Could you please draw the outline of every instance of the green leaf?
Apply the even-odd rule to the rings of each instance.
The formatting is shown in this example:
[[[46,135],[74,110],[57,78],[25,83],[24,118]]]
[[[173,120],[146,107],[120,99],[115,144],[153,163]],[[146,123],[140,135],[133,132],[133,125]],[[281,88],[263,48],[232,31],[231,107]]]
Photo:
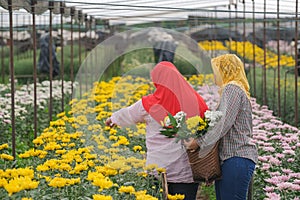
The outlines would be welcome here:
[[[168,130],[163,130],[159,131],[162,132],[160,133],[170,138],[174,138],[174,135],[177,133],[173,130],[169,130],[167,129]]]
[[[169,113],[168,112],[168,116],[172,125],[175,127],[177,126],[177,122],[175,118]]]

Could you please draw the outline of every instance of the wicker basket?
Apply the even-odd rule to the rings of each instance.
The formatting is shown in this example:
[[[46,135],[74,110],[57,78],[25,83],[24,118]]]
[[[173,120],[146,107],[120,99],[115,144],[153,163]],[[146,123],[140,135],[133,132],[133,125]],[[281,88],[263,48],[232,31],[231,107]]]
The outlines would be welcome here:
[[[193,151],[195,152],[187,151],[187,152],[192,171],[194,180],[196,182],[211,182],[221,177],[221,171],[219,157],[218,146],[219,142],[217,142],[215,146],[213,148],[210,153],[208,153],[205,157],[199,158],[199,151]]]

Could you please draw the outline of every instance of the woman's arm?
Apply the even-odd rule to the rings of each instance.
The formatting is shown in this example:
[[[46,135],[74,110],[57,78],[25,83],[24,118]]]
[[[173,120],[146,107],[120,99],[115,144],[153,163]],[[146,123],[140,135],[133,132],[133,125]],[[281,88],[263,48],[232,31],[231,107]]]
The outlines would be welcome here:
[[[118,125],[122,127],[133,125],[139,122],[144,122],[144,119],[147,114],[148,114],[143,107],[142,102],[141,100],[140,100],[128,107],[124,108],[121,109],[112,114],[112,116],[106,120],[106,125],[111,126]]]
[[[240,109],[242,100],[242,95],[245,95],[243,91],[237,86],[232,84],[229,84],[224,88],[221,99],[220,106],[220,110],[222,111],[223,115],[219,122],[209,131],[202,137],[200,137],[197,141],[197,142],[201,149],[205,149],[207,147],[211,147],[221,138],[228,132],[235,122],[236,119]]]

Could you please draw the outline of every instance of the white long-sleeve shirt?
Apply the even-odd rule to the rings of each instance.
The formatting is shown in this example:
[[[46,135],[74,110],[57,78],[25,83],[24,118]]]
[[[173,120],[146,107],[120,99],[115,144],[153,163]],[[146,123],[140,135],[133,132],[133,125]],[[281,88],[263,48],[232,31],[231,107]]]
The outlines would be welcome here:
[[[156,164],[160,168],[166,168],[167,180],[168,182],[179,183],[189,183],[193,182],[193,178],[191,169],[186,151],[182,146],[180,142],[176,143],[174,138],[168,138],[160,133],[161,126],[158,122],[154,120],[144,108],[141,99],[129,107],[123,108],[112,114],[111,119],[113,123],[123,127],[129,126],[141,122],[146,122],[146,146],[147,150],[146,165],[152,164]]]

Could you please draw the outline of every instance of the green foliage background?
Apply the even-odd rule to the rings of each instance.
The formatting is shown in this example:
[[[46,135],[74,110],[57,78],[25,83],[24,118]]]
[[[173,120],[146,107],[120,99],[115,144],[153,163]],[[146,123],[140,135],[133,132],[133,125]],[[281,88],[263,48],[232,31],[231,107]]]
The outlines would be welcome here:
[[[281,77],[280,84],[280,106],[278,103],[278,88],[276,71],[269,69],[266,71],[267,81],[266,79],[267,85],[266,91],[267,95],[267,106],[274,111],[274,115],[278,115],[280,107],[281,114],[280,117],[282,121],[294,125],[295,119],[295,90],[294,73],[286,73],[287,69],[282,66],[280,77]],[[103,80],[108,80],[114,76],[119,76],[136,67],[145,63],[154,63],[153,49],[142,49],[140,50],[132,51],[115,59],[107,69],[103,76]],[[14,61],[15,74],[16,78],[20,84],[33,82],[31,77],[22,77],[22,75],[33,75],[33,52],[29,51],[24,53],[18,53],[16,48],[15,50]],[[64,80],[71,80],[70,72],[71,74],[71,59],[73,58],[74,75],[75,76],[80,66],[79,59],[79,47],[77,44],[73,46],[73,57],[71,54],[71,46],[69,45],[65,46],[63,50],[64,54]],[[256,88],[254,94],[254,80],[253,71],[251,68],[247,74],[251,89],[251,95],[256,97],[258,103],[263,104],[263,92],[262,90],[263,86],[262,81],[263,73],[261,68],[257,67],[255,74],[255,82]],[[182,74],[187,76],[199,73],[192,64],[185,59],[175,54],[174,63]],[[2,47],[0,51],[4,58],[0,63],[1,65],[1,71],[4,70],[5,74],[0,80],[4,79],[4,82],[7,83],[9,79],[9,49],[6,47]],[[144,69],[140,69],[135,72],[146,77],[149,77],[149,70]],[[88,54],[82,46],[81,48],[81,60],[82,62],[87,54]],[[41,76],[40,80],[44,80],[47,79],[47,74],[42,75],[38,72],[38,76]],[[187,49],[183,47],[179,47],[175,50],[178,52],[186,51]],[[200,72],[207,73],[211,73],[210,67],[205,67],[207,68]],[[61,61],[61,52],[58,48],[57,55],[57,59]],[[195,57],[194,59],[192,54],[186,54],[191,56],[190,60],[200,60]],[[37,51],[37,63],[39,56],[39,48]],[[300,99],[298,94],[298,105],[300,105]],[[297,127],[300,127],[300,119],[298,121]],[[298,88],[300,88],[300,84],[298,80]],[[61,77],[55,77],[55,79],[59,79]]]

